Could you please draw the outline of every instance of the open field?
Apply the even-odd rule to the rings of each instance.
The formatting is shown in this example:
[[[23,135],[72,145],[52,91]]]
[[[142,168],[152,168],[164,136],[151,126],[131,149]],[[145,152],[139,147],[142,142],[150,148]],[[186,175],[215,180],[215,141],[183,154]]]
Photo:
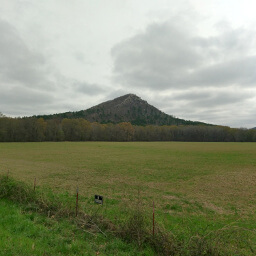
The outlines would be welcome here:
[[[46,185],[58,191],[67,191],[73,195],[78,185],[84,207],[90,206],[91,212],[98,207],[90,203],[94,194],[103,195],[106,200],[104,205],[100,210],[104,216],[114,221],[120,221],[125,215],[126,208],[134,206],[143,208],[149,217],[152,210],[152,202],[155,201],[156,211],[156,222],[163,226],[177,237],[185,242],[193,236],[211,236],[219,240],[215,242],[224,246],[228,246],[239,255],[254,255],[256,240],[256,143],[219,143],[145,142],[115,143],[107,142],[63,142],[59,143],[0,143],[0,173],[5,175],[9,169],[10,176],[32,185],[35,176],[39,185]]]

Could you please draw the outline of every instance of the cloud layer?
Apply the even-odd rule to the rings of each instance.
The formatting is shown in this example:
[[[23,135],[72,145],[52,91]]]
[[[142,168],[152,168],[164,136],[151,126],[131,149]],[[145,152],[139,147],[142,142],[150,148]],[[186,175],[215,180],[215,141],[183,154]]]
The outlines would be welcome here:
[[[211,86],[216,87],[220,87],[232,85],[251,86],[255,86],[256,82],[255,64],[256,64],[255,46],[256,41],[255,32],[239,29],[226,28],[215,36],[205,38],[198,35],[194,32],[186,29],[180,30],[180,25],[177,29],[175,23],[170,22],[161,24],[154,24],[148,27],[144,33],[135,36],[115,46],[112,51],[112,55],[114,59],[114,71],[118,82],[134,87],[139,87],[150,88],[154,90],[163,89],[174,89]]]
[[[49,83],[47,79],[48,75],[46,61],[42,55],[34,52],[29,49],[23,41],[14,27],[2,20],[0,20],[0,56],[1,54],[0,63],[0,69],[1,81],[9,83],[20,83],[25,85],[28,87],[47,87]]]
[[[158,24],[152,24],[143,32],[116,45],[112,50],[112,54],[114,61],[114,81],[131,88],[142,89],[153,92],[158,99],[156,105],[172,114],[189,119],[192,118],[220,123],[216,120],[227,120],[223,123],[231,123],[235,113],[240,120],[244,118],[248,119],[245,109],[249,102],[254,100],[256,95],[256,74],[255,70],[256,64],[256,32],[241,28],[235,30],[226,24],[222,26],[218,25],[214,36],[203,37],[194,29],[189,30],[185,23],[183,28],[179,20]],[[249,106],[255,110],[255,104]],[[226,109],[225,116],[222,110]]]
[[[14,27],[6,21],[0,20],[0,73],[0,111],[8,115],[17,116],[42,114],[84,109],[86,106],[90,107],[93,103],[94,97],[98,97],[100,93],[104,92],[105,88],[95,84],[91,84],[86,82],[73,79],[63,76],[52,64],[43,53],[31,50]],[[88,99],[86,103],[83,100]]]

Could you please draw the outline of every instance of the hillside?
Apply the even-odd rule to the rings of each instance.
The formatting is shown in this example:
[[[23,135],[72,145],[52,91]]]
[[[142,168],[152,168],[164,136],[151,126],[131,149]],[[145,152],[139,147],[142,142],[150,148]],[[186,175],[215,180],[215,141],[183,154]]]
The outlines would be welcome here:
[[[189,121],[181,119],[168,115],[149,104],[144,100],[137,96],[133,94],[128,94],[123,96],[122,96],[95,106],[88,109],[75,112],[69,112],[51,115],[41,115],[36,117],[43,117],[44,119],[65,118],[83,118],[91,122],[108,123],[112,123],[129,122],[134,125],[200,125],[198,124],[208,125],[206,123]]]

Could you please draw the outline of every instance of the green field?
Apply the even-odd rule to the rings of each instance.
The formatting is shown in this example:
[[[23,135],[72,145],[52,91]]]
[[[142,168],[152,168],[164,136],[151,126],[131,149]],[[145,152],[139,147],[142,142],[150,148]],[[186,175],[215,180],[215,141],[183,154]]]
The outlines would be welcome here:
[[[5,200],[0,200],[0,255],[7,256],[47,255],[65,255],[69,256],[98,255],[120,255],[124,256],[153,255],[149,249],[140,250],[139,254],[137,249],[133,244],[132,246],[119,239],[112,236],[105,237],[102,235],[92,236],[77,229],[75,225],[71,225],[68,221],[57,221],[51,218],[46,218],[38,214],[31,212],[25,212],[21,213],[20,207],[17,205]]]
[[[91,203],[94,194],[104,195],[104,205],[99,210],[103,216],[115,222],[120,222],[125,216],[128,208],[140,207],[150,219],[154,200],[156,209],[156,223],[172,233],[180,241],[187,243],[194,237],[200,236],[211,240],[215,245],[228,250],[231,255],[256,255],[256,233],[256,143],[195,143],[173,142],[131,142],[127,143],[109,142],[61,142],[59,143],[0,143],[0,173],[6,175],[9,170],[9,175],[15,179],[24,181],[32,186],[35,176],[40,187],[47,186],[58,192],[67,191],[71,194],[75,194],[77,185],[82,198],[81,208],[88,208],[92,213],[98,206]]]

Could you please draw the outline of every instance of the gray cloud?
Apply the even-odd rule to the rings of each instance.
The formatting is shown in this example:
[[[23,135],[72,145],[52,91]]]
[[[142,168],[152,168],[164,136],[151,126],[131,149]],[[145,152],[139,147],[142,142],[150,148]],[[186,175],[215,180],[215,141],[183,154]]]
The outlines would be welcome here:
[[[55,99],[54,98],[50,93],[49,93],[36,90],[32,89],[23,88],[16,86],[14,86],[14,87],[1,92],[1,105],[4,104],[9,105],[11,104],[9,103],[17,105],[15,106],[17,107],[24,104],[24,102],[26,102],[32,109],[34,104],[48,104]]]
[[[238,87],[229,87],[225,88],[193,90],[186,90],[178,91],[176,90],[165,95],[160,95],[156,94],[157,101],[152,103],[157,106],[165,112],[184,119],[195,120],[216,124],[229,125],[236,127],[244,126],[247,127],[252,127],[255,122],[255,118],[251,118],[256,115],[252,112],[256,109],[254,104],[256,97],[256,90],[252,89],[242,90]]]
[[[30,114],[34,114],[41,109],[47,109],[55,102],[54,97],[50,92],[43,92],[38,90],[25,87],[13,86],[14,87],[9,87],[4,90],[1,90],[0,99],[0,109],[7,115],[21,115],[21,116]]]
[[[62,78],[58,75],[52,72],[54,69],[50,67],[45,56],[37,51],[30,50],[28,46],[14,27],[8,23],[0,19],[0,57],[0,110],[10,116],[22,115],[20,116],[37,114],[41,110],[50,111],[53,105],[59,105],[55,102],[60,98],[60,88],[57,84]]]
[[[252,86],[256,86],[256,77],[254,69],[256,64],[255,45],[255,32],[239,29],[226,28],[215,36],[206,38],[197,35],[195,31],[188,32],[187,28],[183,29],[174,22],[159,24],[154,24],[148,27],[144,33],[135,36],[115,46],[112,50],[112,54],[114,61],[114,71],[115,75],[114,79],[120,83],[132,87],[150,88],[154,90],[214,86],[214,87],[231,85]]]
[[[220,87],[231,85],[239,85],[243,87],[250,87],[256,85],[256,75],[255,71],[256,61],[256,56],[249,56],[247,57],[242,57],[239,59],[232,60],[207,66],[198,70],[194,71],[191,75],[187,75],[183,81],[184,85],[203,86],[215,86],[213,87],[222,86]]]
[[[175,101],[175,102],[179,101],[186,102],[191,107],[198,107],[207,106],[205,107],[219,106],[223,107],[223,106],[231,104],[234,105],[238,103],[240,104],[241,102],[245,101],[254,97],[254,93],[253,93],[249,90],[244,91],[238,88],[232,88],[228,87],[230,88],[220,89],[212,89],[197,91],[198,90],[192,91],[187,90],[185,91],[173,94],[170,98],[166,97],[166,100]]]
[[[0,111],[7,115],[16,116],[44,114],[61,112],[73,110],[80,110],[91,106],[93,101],[99,94],[103,93],[107,90],[105,87],[95,84],[68,78],[56,70],[44,54],[37,51],[30,50],[26,42],[22,38],[17,30],[7,22],[0,20],[0,83]]]
[[[49,80],[47,79],[49,76],[45,58],[40,54],[29,49],[22,39],[19,35],[15,28],[8,23],[0,19],[0,35],[1,33],[0,42],[0,76],[2,81],[8,83],[18,82],[23,84],[24,86],[33,87],[49,88]]]
[[[95,84],[88,83],[79,81],[74,81],[72,82],[73,88],[76,92],[81,93],[88,95],[95,95],[106,92],[106,89],[102,86]]]

